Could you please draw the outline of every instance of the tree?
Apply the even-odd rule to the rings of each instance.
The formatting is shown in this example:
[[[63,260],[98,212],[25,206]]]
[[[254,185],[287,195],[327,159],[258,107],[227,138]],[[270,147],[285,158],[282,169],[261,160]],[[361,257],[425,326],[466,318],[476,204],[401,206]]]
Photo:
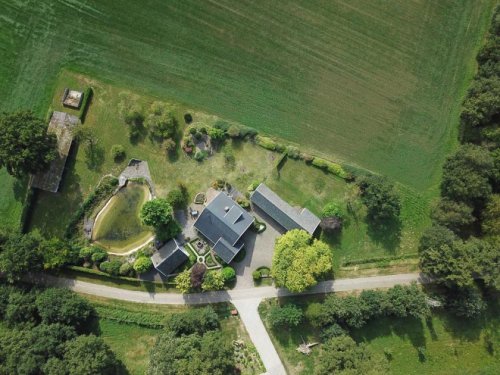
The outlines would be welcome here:
[[[335,323],[339,323],[349,327],[359,328],[362,327],[371,316],[370,312],[367,310],[363,300],[355,296],[339,297],[334,294],[326,298],[323,306],[327,318],[322,319],[329,324]]]
[[[38,295],[36,299],[36,306],[39,314],[43,322],[47,324],[59,323],[74,327],[79,333],[88,329],[90,320],[95,316],[95,310],[89,302],[70,290],[61,288],[48,288]]]
[[[357,345],[353,339],[348,336],[339,336],[331,339],[322,345],[318,358],[318,364],[315,370],[316,375],[344,374],[345,375],[371,375],[389,373],[388,363],[384,358],[376,356],[371,352],[365,344],[361,344]]]
[[[97,264],[97,265],[103,262],[107,259],[108,259],[108,255],[106,251],[103,249],[99,247],[95,246],[93,246],[92,249],[91,259],[93,263]]]
[[[175,280],[176,288],[182,293],[189,293],[191,290],[191,270],[187,269],[175,276]]]
[[[229,341],[223,338],[220,332],[209,332],[201,336],[195,334],[185,336],[177,337],[171,332],[167,331],[157,337],[156,342],[150,352],[150,357],[147,373],[149,375],[204,374],[210,374],[219,375],[230,374],[234,372],[234,350]]]
[[[57,155],[57,140],[55,135],[47,133],[47,127],[43,120],[39,119],[32,112],[26,111],[9,114],[5,113],[0,116],[0,168],[5,168],[10,175],[17,177],[32,173],[36,173],[47,169],[51,161],[55,159]]]
[[[0,373],[5,374],[40,374],[46,367],[46,362],[52,358],[62,357],[64,346],[67,341],[75,338],[76,334],[72,328],[58,324],[48,325],[42,324],[35,327],[29,327],[22,329],[7,330],[2,334],[0,334],[0,359]],[[66,374],[66,371],[62,372],[52,373],[59,375]],[[42,373],[47,374],[51,373],[44,371]]]
[[[431,214],[431,218],[436,224],[444,226],[452,230],[456,233],[458,233],[465,227],[471,224],[475,221],[475,217],[473,215],[473,208],[466,204],[466,203],[454,201],[443,197],[433,208]]]
[[[456,286],[463,287],[467,287],[472,285],[476,276],[480,275],[489,270],[492,265],[499,264],[489,262],[483,263],[485,259],[498,259],[498,253],[488,242],[480,240],[476,238],[472,238],[465,242],[457,238],[452,232],[445,228],[441,227],[432,227],[423,234],[420,243],[419,251],[420,259],[420,265],[423,272],[428,274],[433,277],[438,281],[450,287]]]
[[[293,304],[289,304],[282,306],[275,304],[270,309],[267,316],[267,319],[272,328],[284,327],[295,327],[301,323],[303,319],[303,314],[302,310]]]
[[[221,271],[217,270],[213,270],[215,271],[210,271],[205,274],[202,285],[201,286],[203,291],[207,291],[222,290],[224,287],[225,280],[223,275]]]
[[[199,289],[197,288],[201,287],[206,270],[206,266],[200,263],[197,263],[192,267],[191,272],[191,284],[194,289]]]
[[[170,191],[167,195],[166,199],[171,206],[176,209],[181,209],[185,207],[187,203],[187,198],[180,189],[175,189]]]
[[[43,256],[43,268],[47,270],[55,270],[59,269],[68,264],[75,264],[78,260],[78,253],[70,245],[59,239],[54,237],[48,240],[42,242],[41,247],[41,252]]]
[[[473,126],[487,125],[491,123],[493,117],[500,113],[500,80],[498,75],[486,78],[481,77],[474,80],[470,88],[464,101],[461,116],[462,122],[469,126]]]
[[[483,211],[482,229],[484,234],[490,236],[500,236],[500,194],[494,194]]]
[[[480,146],[470,144],[466,144],[461,146],[455,154],[447,159],[443,167],[443,176],[441,186],[441,195],[451,200],[463,202],[470,204],[474,206],[481,205],[488,199],[491,194],[492,190],[489,180],[493,170],[494,165],[493,160],[488,150]]]
[[[321,275],[326,273],[332,269],[332,254],[327,244],[317,240],[312,240],[311,236],[303,230],[296,229],[287,232],[277,239],[272,264],[272,274],[277,286],[283,286],[293,292],[301,292],[317,283],[317,278]]]
[[[35,293],[18,291],[12,291],[9,295],[8,303],[5,312],[5,320],[9,326],[14,326],[20,324],[35,324],[38,320],[38,316],[35,301],[36,298]]]
[[[65,366],[69,374],[90,375],[112,375],[116,374],[120,364],[111,350],[105,342],[99,337],[92,335],[82,335],[66,343],[63,358]]]
[[[401,208],[400,198],[395,189],[394,185],[385,177],[372,175],[361,178],[358,184],[360,189],[362,202],[367,206],[369,219],[379,224],[389,221],[397,219],[399,216]]]
[[[158,138],[163,139],[171,138],[175,133],[177,129],[177,122],[175,118],[171,109],[165,103],[159,102],[154,102],[151,107],[151,112],[146,119],[145,123],[150,132],[153,136]]]
[[[153,265],[153,264],[150,258],[145,256],[139,256],[135,261],[133,265],[134,270],[138,273],[140,274],[145,273],[152,269]]]
[[[206,307],[193,309],[182,313],[173,314],[169,316],[165,323],[165,328],[169,331],[173,332],[176,336],[189,335],[194,333],[202,335],[209,331],[215,330],[219,328],[219,319],[217,314],[210,305]]]
[[[386,292],[381,291],[377,290],[365,290],[360,293],[359,298],[361,301],[363,308],[366,312],[369,317],[371,318],[383,316],[389,309],[389,305],[390,303]]]
[[[29,272],[35,272],[42,269],[43,259],[41,251],[41,245],[43,240],[41,236],[38,232],[34,231],[26,234],[14,233],[10,235],[6,241],[0,247],[0,272],[4,274],[5,278],[11,283],[20,280],[22,276]]]
[[[389,304],[388,307],[388,313],[397,317],[403,318],[404,317],[410,316],[418,319],[427,317],[430,313],[430,309],[427,302],[425,293],[414,283],[410,284],[412,285],[406,286],[397,285],[387,291],[387,296]]]
[[[147,202],[142,206],[140,216],[145,225],[151,226],[157,228],[168,225],[173,219],[173,210],[171,205],[167,199],[161,198],[157,198]]]
[[[446,303],[446,307],[453,313],[459,317],[472,318],[476,317],[486,310],[487,306],[479,289],[475,284],[470,287],[464,288],[451,288],[448,292]]]

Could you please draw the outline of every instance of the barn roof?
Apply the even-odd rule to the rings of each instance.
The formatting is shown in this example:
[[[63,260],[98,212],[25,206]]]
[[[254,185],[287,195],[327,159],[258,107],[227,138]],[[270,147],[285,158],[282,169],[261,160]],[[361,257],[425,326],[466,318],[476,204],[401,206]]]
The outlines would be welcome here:
[[[293,207],[281,198],[264,184],[262,182],[253,193],[251,197],[251,202],[262,210],[279,224],[286,230],[299,229],[305,230],[312,235],[320,223],[320,219],[311,212],[307,208],[297,209]]]
[[[172,239],[166,243],[151,256],[151,260],[155,268],[161,273],[166,276],[170,274],[177,268],[190,258],[186,250],[174,239]]]

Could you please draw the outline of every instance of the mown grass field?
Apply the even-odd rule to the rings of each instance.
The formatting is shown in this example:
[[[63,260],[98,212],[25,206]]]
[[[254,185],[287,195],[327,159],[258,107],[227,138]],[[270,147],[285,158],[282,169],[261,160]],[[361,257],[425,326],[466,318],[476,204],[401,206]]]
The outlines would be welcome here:
[[[30,228],[36,228],[48,235],[62,236],[71,216],[103,175],[110,173],[118,176],[130,158],[137,158],[148,161],[158,197],[164,196],[181,181],[187,185],[192,199],[197,192],[205,191],[216,178],[224,178],[244,193],[252,181],[263,181],[294,206],[306,206],[319,216],[324,205],[332,199],[345,207],[345,197],[353,194],[355,186],[300,161],[288,159],[277,175],[274,165],[279,154],[268,151],[248,141],[227,141],[226,146],[232,150],[235,158],[235,165],[229,165],[224,161],[223,152],[218,152],[201,163],[180,151],[174,156],[168,156],[164,150],[147,136],[139,142],[130,142],[127,127],[119,113],[119,104],[123,97],[132,97],[147,110],[155,97],[136,94],[119,87],[114,86],[74,73],[62,71],[55,85],[51,109],[62,110],[59,100],[61,92],[68,86],[83,89],[90,84],[94,89],[94,97],[87,114],[85,125],[93,129],[99,141],[96,150],[99,162],[90,169],[84,147],[75,147],[67,165],[67,169],[59,193],[39,192],[32,212]],[[342,260],[405,253],[414,253],[419,236],[428,223],[428,201],[414,190],[398,185],[403,200],[402,223],[397,240],[385,233],[381,234],[371,230],[365,219],[365,211],[361,203],[357,218],[347,213],[343,232],[336,236],[322,236],[333,246],[336,270]],[[194,123],[214,124],[218,117],[193,110],[177,103],[170,103],[183,128],[183,115],[187,112],[192,113]],[[111,155],[110,151],[113,144],[122,144],[128,157],[116,164]]]
[[[483,316],[473,319],[459,319],[443,311],[435,311],[428,320],[384,318],[373,320],[361,328],[350,333],[356,342],[365,342],[376,354],[383,355],[386,349],[392,352],[393,358],[389,361],[391,373],[395,375],[403,375],[433,374],[437,375],[474,374],[495,375],[500,371],[500,323],[498,306],[492,306]],[[290,375],[313,373],[320,347],[314,347],[311,356],[305,356],[295,350],[303,340],[307,342],[320,342],[320,331],[306,322],[293,329],[268,330],[278,352]],[[314,301],[309,297],[290,299],[290,302],[304,305]],[[426,359],[419,357],[418,347],[425,347]],[[487,339],[489,335],[493,343],[493,351],[488,350]],[[265,317],[267,308],[265,304],[260,307],[261,317]]]
[[[70,67],[96,77],[178,101],[220,116],[299,143],[303,146],[387,175],[405,184],[424,190],[436,186],[443,157],[453,145],[461,97],[474,68],[473,60],[488,22],[494,0],[442,1],[425,0],[412,2],[404,0],[309,1],[201,2],[194,0],[103,1],[43,0],[37,2],[1,0],[2,18],[0,25],[0,102],[1,109],[32,108],[43,115],[48,104],[55,77],[62,67]]]

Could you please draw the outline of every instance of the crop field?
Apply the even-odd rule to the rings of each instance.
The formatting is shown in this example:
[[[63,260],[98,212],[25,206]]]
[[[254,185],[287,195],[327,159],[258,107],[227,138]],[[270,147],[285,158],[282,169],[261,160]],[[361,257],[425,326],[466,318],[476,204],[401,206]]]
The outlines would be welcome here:
[[[431,0],[411,1],[405,0],[241,1],[151,0],[138,2],[130,0],[88,1],[60,0],[20,1],[0,0],[1,17],[0,28],[0,109],[31,108],[44,115],[55,77],[62,67],[68,67],[93,76],[174,100],[299,143],[305,148],[385,174],[400,182],[422,190],[437,186],[442,159],[453,145],[461,97],[474,68],[473,59],[485,31],[494,0]]]

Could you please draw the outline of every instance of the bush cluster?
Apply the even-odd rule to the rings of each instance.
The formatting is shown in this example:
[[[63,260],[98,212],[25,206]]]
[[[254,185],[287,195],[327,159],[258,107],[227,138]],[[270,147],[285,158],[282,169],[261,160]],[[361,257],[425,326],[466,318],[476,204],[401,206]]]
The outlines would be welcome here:
[[[274,139],[265,136],[259,135],[257,135],[255,139],[257,144],[258,145],[266,149],[271,151],[284,152],[286,148],[286,146],[273,140]]]
[[[312,165],[318,168],[326,171],[343,179],[348,179],[350,178],[349,174],[345,171],[341,165],[318,157],[314,157],[312,161]]]

